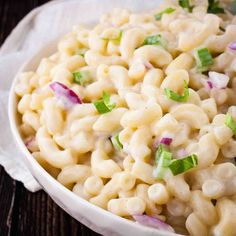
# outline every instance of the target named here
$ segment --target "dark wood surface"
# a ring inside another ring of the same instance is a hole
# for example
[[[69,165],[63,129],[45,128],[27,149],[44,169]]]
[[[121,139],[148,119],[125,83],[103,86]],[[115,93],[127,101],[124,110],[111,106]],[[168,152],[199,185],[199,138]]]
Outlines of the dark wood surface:
[[[78,235],[87,236],[93,236],[98,235],[75,220],[57,206],[45,192],[41,191],[35,193],[31,193],[26,190],[21,183],[12,180],[6,173],[2,167],[0,167],[0,236],[10,235],[23,236],[58,236],[62,235],[69,236],[74,236]],[[4,40],[20,20],[32,9],[48,1],[46,0],[0,0],[0,46],[4,41]]]

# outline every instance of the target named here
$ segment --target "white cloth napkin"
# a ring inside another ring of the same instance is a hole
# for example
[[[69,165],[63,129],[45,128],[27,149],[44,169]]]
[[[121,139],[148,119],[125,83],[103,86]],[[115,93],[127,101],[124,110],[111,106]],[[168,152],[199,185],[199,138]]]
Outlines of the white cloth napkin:
[[[20,66],[44,45],[57,38],[64,33],[69,32],[73,25],[80,24],[90,25],[96,22],[102,13],[111,11],[114,8],[127,8],[133,11],[152,9],[158,6],[161,0],[151,0],[147,1],[141,0],[57,0],[48,3],[31,11],[16,27],[5,41],[0,50],[0,163],[5,169],[8,174],[14,179],[22,182],[27,189],[34,192],[42,188],[33,177],[23,162],[23,154],[18,148],[11,133],[9,125],[9,121],[7,113],[8,97],[9,91],[12,81]]]

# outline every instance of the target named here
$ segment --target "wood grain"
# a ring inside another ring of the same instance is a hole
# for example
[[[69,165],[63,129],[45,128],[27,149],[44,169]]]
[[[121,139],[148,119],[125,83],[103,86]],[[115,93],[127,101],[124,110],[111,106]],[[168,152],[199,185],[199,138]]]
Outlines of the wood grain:
[[[75,220],[57,206],[47,194],[42,191],[35,193],[31,193],[26,190],[21,183],[12,180],[6,173],[2,167],[0,167],[0,236],[61,236],[74,236],[78,235],[87,236],[94,236],[98,235]],[[7,36],[20,20],[32,9],[48,1],[45,0],[0,0],[0,45],[2,44]]]

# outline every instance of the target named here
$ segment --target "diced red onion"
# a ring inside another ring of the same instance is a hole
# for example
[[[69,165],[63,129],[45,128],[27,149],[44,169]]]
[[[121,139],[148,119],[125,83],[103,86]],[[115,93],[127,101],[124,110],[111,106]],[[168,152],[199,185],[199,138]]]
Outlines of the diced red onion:
[[[168,137],[164,137],[162,138],[159,140],[160,139],[155,139],[153,143],[153,149],[154,149],[158,148],[160,144],[163,144],[169,146],[173,140],[173,138]]]
[[[226,88],[230,79],[229,76],[226,75],[221,73],[211,71],[208,75],[209,75],[209,80],[207,82],[209,87],[209,81],[212,85],[212,87],[220,89],[222,89]]]
[[[163,137],[160,141],[160,143],[166,145],[170,145],[173,140],[172,138],[167,137]]]
[[[209,80],[208,79],[207,84],[210,90],[211,89],[213,88],[213,85],[211,81]]]
[[[228,45],[228,48],[236,52],[236,41],[234,41],[232,42]]]
[[[72,105],[78,104],[82,104],[82,102],[78,95],[72,90],[68,88],[68,87],[63,84],[59,82],[52,82],[54,83],[50,84],[50,88],[54,91],[56,97],[62,100],[62,101],[66,107],[70,107]]]
[[[171,232],[175,232],[173,228],[169,225],[161,220],[147,215],[133,215],[133,218],[140,224],[150,227],[162,230]]]

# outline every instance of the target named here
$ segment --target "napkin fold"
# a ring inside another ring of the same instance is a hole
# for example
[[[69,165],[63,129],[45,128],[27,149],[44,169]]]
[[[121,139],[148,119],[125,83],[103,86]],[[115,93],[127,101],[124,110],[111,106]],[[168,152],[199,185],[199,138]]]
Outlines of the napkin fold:
[[[45,45],[50,42],[56,39],[67,32],[71,31],[72,26],[78,24],[91,25],[97,22],[99,16],[105,12],[109,12],[114,8],[127,8],[133,11],[141,11],[155,8],[160,4],[160,0],[145,1],[141,0],[59,0],[55,0],[33,10],[20,22],[7,38],[0,50],[0,163],[11,177],[16,180],[21,181],[28,190],[34,192],[41,189],[40,185],[34,178],[23,162],[24,155],[17,146],[11,133],[7,109],[8,105],[8,97],[11,84],[15,76],[21,65]]]

